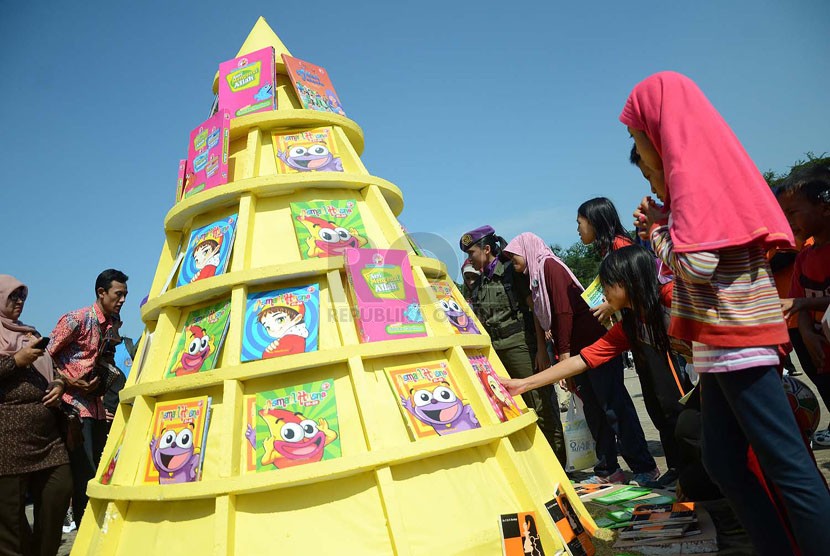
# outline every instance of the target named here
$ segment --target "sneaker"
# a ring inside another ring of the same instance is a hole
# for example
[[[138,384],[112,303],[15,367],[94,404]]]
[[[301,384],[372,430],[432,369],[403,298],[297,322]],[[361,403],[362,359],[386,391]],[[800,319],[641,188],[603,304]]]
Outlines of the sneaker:
[[[631,484],[641,486],[645,486],[649,483],[654,482],[660,477],[660,473],[658,468],[654,468],[653,470],[634,474],[631,481],[628,482]]]
[[[830,446],[830,426],[829,428],[817,432],[813,435],[812,439],[814,443],[820,446],[825,447]]]
[[[74,519],[73,511],[71,505],[67,511],[64,521],[62,529],[63,533],[67,534],[77,529]]]
[[[640,485],[638,485],[654,489],[671,489],[677,482],[679,475],[678,470],[671,468],[669,470],[657,479]]]
[[[607,476],[594,475],[586,479],[580,481],[581,483],[594,484],[625,484],[625,474],[619,467],[615,472]]]
[[[76,530],[77,529],[76,525],[74,521],[70,521],[69,523],[62,526],[62,530],[64,534],[67,534],[72,532]]]

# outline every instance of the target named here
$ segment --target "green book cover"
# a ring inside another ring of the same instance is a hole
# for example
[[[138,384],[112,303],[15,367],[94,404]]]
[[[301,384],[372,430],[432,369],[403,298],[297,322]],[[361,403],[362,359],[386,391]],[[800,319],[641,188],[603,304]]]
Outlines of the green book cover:
[[[328,200],[291,203],[290,208],[300,252],[303,259],[344,255],[345,249],[368,247],[369,243],[365,228],[356,201],[352,200]]]
[[[640,497],[646,494],[651,493],[651,489],[634,486],[629,486],[607,495],[594,498],[591,501],[607,505],[613,505]]]
[[[339,425],[333,378],[310,383],[246,395],[243,402],[246,409],[245,432],[246,468],[250,473],[291,467],[341,457]]]
[[[218,303],[192,311],[188,314],[183,327],[179,334],[168,364],[165,378],[187,375],[214,369],[227,332],[230,312],[230,298]]]

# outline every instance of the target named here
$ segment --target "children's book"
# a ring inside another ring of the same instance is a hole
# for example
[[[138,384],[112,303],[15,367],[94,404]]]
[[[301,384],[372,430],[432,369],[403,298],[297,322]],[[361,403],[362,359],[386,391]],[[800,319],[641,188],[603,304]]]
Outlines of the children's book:
[[[178,377],[214,369],[225,338],[230,320],[230,299],[223,301],[190,312],[187,316],[183,327],[179,332],[179,337],[171,354],[164,378]]]
[[[177,283],[177,287],[207,278],[223,274],[228,266],[236,229],[237,219],[237,213],[226,217],[192,231],[184,255]]]
[[[107,461],[105,469],[101,476],[100,481],[101,484],[107,485],[111,484],[112,478],[115,471],[123,442],[125,431],[126,433],[126,427],[124,427],[120,434],[114,450]]]
[[[651,489],[643,487],[629,486],[618,490],[610,494],[593,498],[591,501],[606,505],[613,505],[640,497],[647,494],[651,493]]]
[[[697,521],[693,502],[687,502],[685,503],[651,504],[645,504],[635,507],[631,512],[630,525],[635,528],[644,527],[660,524],[675,523],[692,523]]]
[[[438,300],[439,305],[442,312],[452,327],[456,334],[480,334],[472,316],[463,308],[465,304],[460,300],[460,296],[454,286],[447,281],[430,281],[430,285]]]
[[[276,77],[274,48],[270,46],[221,63],[219,67],[218,98],[219,108],[228,111],[231,119],[248,114],[276,109],[275,82]]]
[[[481,427],[479,421],[470,405],[466,402],[446,360],[417,366],[392,367],[385,370],[405,420],[415,439],[445,435]]]
[[[473,355],[468,358],[479,380],[484,388],[486,394],[497,416],[502,423],[521,415],[521,411],[519,407],[502,383],[500,378],[485,355]]]
[[[598,275],[585,290],[581,294],[582,299],[586,302],[588,306],[592,309],[602,304],[605,300],[603,289]]]
[[[610,483],[602,484],[604,483],[576,483],[572,485],[577,495],[582,500],[587,500],[597,496],[601,495],[610,489],[613,489],[615,485]]]
[[[242,340],[241,362],[245,362],[316,351],[318,347],[320,312],[319,284],[312,284],[304,286],[248,294]]]
[[[177,179],[176,198],[176,202],[178,202],[182,199],[184,186],[187,174],[187,160],[185,159],[179,161],[178,174]]]
[[[183,189],[183,198],[228,183],[228,160],[229,146],[230,116],[228,112],[224,110],[219,111],[191,132],[187,162],[188,174]]]
[[[555,524],[563,541],[573,556],[594,556],[595,550],[589,534],[580,519],[564,491],[557,484],[554,490],[554,498],[545,504],[547,510]]]
[[[672,496],[661,495],[654,493],[654,494],[623,502],[618,505],[629,510],[645,504],[671,504],[677,500]]]
[[[504,514],[500,516],[500,529],[504,556],[545,556],[538,530],[536,515],[532,512],[521,512],[510,514]]]
[[[303,108],[313,110],[330,112],[345,116],[338,96],[325,69],[321,67],[285,54],[281,54],[289,76]]]
[[[313,172],[344,172],[342,159],[339,155],[331,127],[322,127],[298,132],[286,133],[272,132],[272,142],[278,174],[289,174]]]
[[[211,397],[201,396],[166,402],[157,402],[151,422],[149,450],[142,482],[164,484],[194,482],[200,479],[210,418]]]
[[[362,342],[421,337],[427,336],[407,251],[398,250],[349,249],[345,253],[346,268],[354,299],[357,312],[357,322]]]
[[[136,358],[134,358],[134,362],[137,361],[135,373],[136,373],[135,384],[137,384],[139,380],[144,367],[146,366],[146,361],[149,354],[151,343],[152,345],[153,332],[148,332],[146,328],[139,340],[139,345],[142,347]]]
[[[333,378],[306,384],[277,389],[244,396],[244,406],[246,410],[245,437],[246,468],[250,473],[291,467],[341,457],[341,450],[339,424]]]
[[[402,223],[401,225],[401,229],[404,235],[412,249],[414,253],[418,256],[426,256],[423,250],[417,242],[412,235]]]
[[[369,244],[366,231],[356,201],[352,200],[322,200],[316,201],[289,203],[301,257],[304,259],[344,255],[345,249],[365,247]]]
[[[160,291],[159,295],[165,293],[171,284],[174,277],[178,271],[183,260],[185,255],[181,250],[181,245],[179,248],[179,252],[177,255],[173,265]]]

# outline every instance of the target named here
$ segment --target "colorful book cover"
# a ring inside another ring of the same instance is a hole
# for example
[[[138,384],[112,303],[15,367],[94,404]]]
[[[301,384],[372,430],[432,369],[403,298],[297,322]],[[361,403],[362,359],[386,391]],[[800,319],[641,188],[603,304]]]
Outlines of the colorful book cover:
[[[500,516],[500,529],[504,556],[544,556],[544,552],[536,523],[536,516],[534,512],[521,512],[523,513],[504,514]]]
[[[333,378],[306,384],[268,391],[245,396],[246,420],[245,428],[246,470],[257,472],[291,467],[341,457],[341,451],[338,416]]]
[[[462,431],[479,428],[480,424],[470,405],[466,403],[446,361],[442,361],[416,366],[395,367],[385,369],[386,374],[400,404],[400,409],[409,428],[416,439],[437,436],[442,436]]]
[[[211,398],[206,396],[156,403],[151,423],[149,451],[142,482],[163,484],[193,482],[200,480],[204,456],[205,442],[209,427]]]
[[[606,505],[613,505],[638,498],[652,492],[649,488],[634,486],[629,486],[618,490],[610,494],[593,498],[591,501]]]
[[[423,337],[427,336],[407,252],[399,250],[349,249],[345,253],[347,275],[352,288],[357,314],[357,322],[362,342],[368,342],[395,339]]]
[[[237,220],[237,213],[229,216],[192,231],[187,245],[177,283],[177,287],[210,277],[223,274],[227,268],[235,235]]]
[[[221,63],[219,67],[218,98],[219,108],[227,110],[231,118],[258,112],[276,109],[275,82],[275,61],[274,48],[270,46]]]
[[[187,159],[183,160],[180,160],[179,163],[177,180],[176,197],[176,203],[182,199],[185,181],[187,176]]]
[[[686,503],[648,504],[640,505],[634,508],[631,513],[630,523],[632,527],[643,527],[667,523],[691,523],[697,521],[693,502]]]
[[[547,510],[555,524],[563,541],[573,556],[594,556],[595,548],[586,529],[580,520],[578,515],[565,494],[557,485],[554,491],[554,498],[545,504]]]
[[[615,485],[610,483],[602,484],[604,483],[576,483],[572,485],[578,497],[582,500],[586,500],[598,495],[602,494],[606,491],[615,487]]]
[[[246,362],[314,351],[318,350],[320,312],[319,287],[317,283],[312,285],[248,294],[242,342],[241,362]]]
[[[229,148],[230,114],[224,110],[220,110],[191,132],[188,153],[187,166],[189,173],[183,189],[183,198],[228,183],[228,158]]]
[[[459,300],[460,296],[456,294],[456,289],[448,281],[430,281],[430,285],[436,296],[441,309],[443,313],[453,328],[456,334],[481,334],[472,317],[463,308],[463,303]]]
[[[667,496],[654,493],[652,495],[644,496],[636,499],[623,502],[617,505],[626,509],[633,509],[639,506],[650,504],[670,504],[676,501],[676,498],[672,496]]]
[[[418,256],[426,256],[422,248],[417,242],[412,235],[402,223],[401,225],[401,229],[404,235],[412,249],[414,253]]]
[[[168,378],[187,375],[214,369],[226,335],[229,323],[230,307],[230,299],[209,306],[192,311],[187,315],[183,329],[179,332],[179,338],[172,352],[164,377]]]
[[[486,356],[480,355],[467,357],[468,358],[479,380],[483,386],[489,400],[497,416],[502,423],[521,415],[521,411],[519,407],[502,383],[500,378],[495,371]]]
[[[120,454],[126,429],[126,427],[124,427],[119,437],[114,450],[108,460],[104,471],[101,476],[100,481],[101,484],[107,485],[111,484],[112,478],[116,468]]]
[[[321,67],[287,55],[282,53],[283,60],[286,66],[287,72],[296,91],[303,108],[313,110],[330,112],[345,116],[338,96],[325,69]]]
[[[290,208],[301,256],[304,259],[344,255],[345,249],[366,247],[368,243],[367,234],[356,201],[352,200],[323,200],[317,201],[291,203]]]
[[[588,306],[592,309],[602,304],[605,300],[602,286],[600,282],[599,276],[597,276],[585,290],[581,294],[582,299],[586,302]]]
[[[325,171],[330,172],[344,172],[343,164],[334,140],[332,127],[323,127],[305,131],[288,133],[272,132],[272,141],[278,174],[288,174]]]

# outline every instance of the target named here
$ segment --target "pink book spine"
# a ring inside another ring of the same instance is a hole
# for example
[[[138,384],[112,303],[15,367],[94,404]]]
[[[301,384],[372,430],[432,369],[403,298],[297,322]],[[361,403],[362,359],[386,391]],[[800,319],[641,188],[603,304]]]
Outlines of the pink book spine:
[[[185,186],[184,197],[227,183],[228,179],[228,157],[230,122],[229,112],[220,109],[217,113],[191,132],[188,154],[187,166],[191,174]]]

